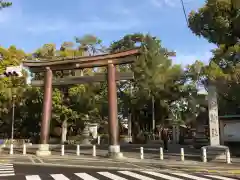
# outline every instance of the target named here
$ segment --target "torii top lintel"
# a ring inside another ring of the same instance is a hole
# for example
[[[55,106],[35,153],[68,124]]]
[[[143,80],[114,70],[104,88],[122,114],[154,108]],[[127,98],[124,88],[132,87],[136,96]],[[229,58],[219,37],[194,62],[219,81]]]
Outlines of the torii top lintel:
[[[35,61],[37,60],[32,61],[32,60],[23,61],[23,66],[27,67],[29,68],[31,72],[40,72],[45,71],[45,68],[48,67],[52,69],[53,70],[70,70],[74,69],[91,68],[105,66],[110,63],[115,64],[125,64],[132,63],[136,60],[136,56],[140,54],[139,49],[133,49],[129,50],[116,53],[110,54],[106,54],[94,56],[87,56],[71,58],[54,59],[50,60],[44,60]]]

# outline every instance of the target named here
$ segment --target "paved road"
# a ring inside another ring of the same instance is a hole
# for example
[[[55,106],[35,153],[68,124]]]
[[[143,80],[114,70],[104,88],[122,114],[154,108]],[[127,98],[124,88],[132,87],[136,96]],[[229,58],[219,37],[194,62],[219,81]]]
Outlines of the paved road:
[[[149,170],[139,171],[135,171],[130,169],[128,170],[110,170],[102,168],[97,169],[87,168],[76,168],[56,167],[48,166],[26,165],[14,165],[14,171],[15,171],[14,175],[4,176],[0,177],[1,180],[164,180],[162,179],[169,180],[211,180],[239,180],[235,177],[226,177],[217,175],[203,174],[197,174],[199,173],[192,174],[182,173],[174,171],[153,171]]]

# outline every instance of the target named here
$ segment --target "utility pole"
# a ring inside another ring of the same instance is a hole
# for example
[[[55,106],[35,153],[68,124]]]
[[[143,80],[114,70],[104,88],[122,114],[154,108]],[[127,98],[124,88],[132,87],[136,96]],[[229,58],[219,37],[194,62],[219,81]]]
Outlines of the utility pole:
[[[129,106],[129,110],[128,125],[128,136],[129,142],[132,142],[132,111],[131,107],[130,108]],[[132,83],[130,83],[130,99],[131,101],[132,94],[132,90],[133,86],[132,88]],[[131,105],[131,104],[130,102],[130,107]]]
[[[20,65],[21,66],[17,66],[7,67],[5,73],[4,71],[4,76],[10,78],[12,83],[11,92],[11,96],[12,110],[11,127],[11,144],[13,144],[14,136],[14,131],[15,115],[15,104],[16,94],[15,96],[13,92],[14,84],[13,86],[14,77],[20,77],[24,76],[22,74],[22,66]]]
[[[153,94],[152,96],[152,129],[153,133],[155,129],[155,100]]]
[[[14,137],[14,130],[15,116],[15,94],[14,96],[12,91],[12,113],[11,128],[11,143],[13,143]]]

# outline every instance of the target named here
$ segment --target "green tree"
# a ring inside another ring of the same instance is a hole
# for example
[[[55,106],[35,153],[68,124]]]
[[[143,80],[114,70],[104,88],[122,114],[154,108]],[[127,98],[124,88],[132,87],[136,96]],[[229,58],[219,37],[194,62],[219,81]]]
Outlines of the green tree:
[[[102,53],[106,51],[106,49],[102,44],[102,40],[98,38],[95,36],[87,34],[82,37],[75,37],[75,42],[79,44],[78,48],[83,54],[83,56],[85,52],[86,53],[90,56],[96,55],[100,53]]]
[[[145,129],[150,130],[152,125],[152,96],[154,96],[155,102],[155,118],[157,123],[163,123],[165,119],[169,118],[172,114],[171,109],[173,103],[180,99],[183,95],[181,92],[185,83],[184,78],[184,72],[180,65],[172,65],[170,57],[171,55],[175,55],[175,53],[168,50],[161,45],[161,41],[155,37],[138,33],[136,34],[130,34],[125,36],[121,39],[112,43],[110,47],[110,52],[117,52],[135,48],[139,48],[141,53],[137,60],[134,64],[127,66],[120,66],[119,71],[133,71],[135,78],[133,82],[119,82],[119,92],[120,102],[119,104],[121,112],[126,116],[129,109],[132,115],[133,125],[133,133],[137,135],[140,129]],[[132,92],[130,89],[131,85],[133,87]]]
[[[0,10],[4,8],[8,7],[12,5],[12,2],[11,2],[0,0]]]
[[[189,16],[189,25],[192,32],[199,36],[203,36],[205,38],[210,42],[218,45],[225,44],[223,45],[231,46],[237,44],[239,40],[239,35],[240,37],[239,31],[236,30],[239,29],[239,23],[236,23],[237,18],[239,14],[239,9],[234,7],[231,0],[207,0],[204,6],[200,8],[196,11],[192,11]]]
[[[240,52],[240,46],[239,41],[240,35],[239,31],[240,27],[239,25],[240,15],[239,7],[234,0],[207,0],[204,6],[196,11],[191,12],[189,18],[189,26],[193,33],[197,35],[206,38],[210,42],[215,44],[218,46],[213,52],[213,56],[210,63],[206,68],[205,76],[206,78],[217,86],[218,93],[220,97],[219,103],[221,108],[219,112],[227,113],[226,109],[230,107],[235,110],[235,112],[239,111],[237,107],[239,106],[237,95],[238,85],[240,78],[239,74],[240,70],[239,66]],[[233,107],[235,103],[235,109]],[[229,113],[233,113],[230,110]],[[223,102],[224,105],[220,104]]]

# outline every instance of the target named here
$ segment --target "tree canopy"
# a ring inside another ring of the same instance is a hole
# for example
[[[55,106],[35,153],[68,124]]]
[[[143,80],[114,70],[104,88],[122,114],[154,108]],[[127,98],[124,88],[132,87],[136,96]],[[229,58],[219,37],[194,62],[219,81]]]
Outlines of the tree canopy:
[[[146,34],[136,34],[129,34],[118,40],[113,42],[108,48],[101,45],[101,40],[93,35],[88,35],[69,41],[63,42],[58,50],[55,44],[45,44],[30,55],[13,46],[6,48],[1,47],[0,51],[2,59],[0,66],[1,74],[9,66],[19,65],[26,58],[46,61],[57,58],[83,56],[90,56],[101,53],[114,52],[135,48],[139,48],[141,54],[133,64],[129,65],[120,65],[117,67],[118,71],[126,72],[132,71],[135,77],[133,81],[121,81],[117,83],[118,91],[118,101],[119,119],[125,119],[131,111],[134,127],[136,129],[145,129],[150,130],[152,114],[152,97],[154,97],[155,112],[154,113],[157,124],[164,124],[166,119],[180,123],[186,123],[195,119],[197,111],[197,103],[192,95],[197,96],[197,87],[185,82],[195,80],[189,74],[191,68],[184,69],[179,65],[172,63],[171,56],[175,54],[162,46],[161,41],[156,37]],[[53,92],[53,105],[51,125],[51,136],[60,136],[59,132],[64,122],[68,122],[69,135],[76,135],[84,128],[84,124],[91,122],[96,122],[103,125],[107,123],[108,115],[107,82],[102,83],[97,83],[81,84],[73,86],[64,86],[59,88],[55,88]],[[25,76],[22,81],[17,78],[5,78],[0,80],[0,97],[1,101],[0,106],[0,128],[6,137],[10,135],[11,130],[10,128],[13,96],[15,101],[16,123],[17,124],[15,131],[20,133],[15,136],[24,137],[31,137],[39,134],[43,100],[43,89],[34,87],[26,83],[25,79],[27,75],[25,72]],[[94,68],[92,69],[83,69],[83,75],[93,75],[97,72],[106,72],[106,68]],[[70,76],[69,72],[54,72],[55,79],[64,76]],[[35,74],[35,78],[39,79],[43,79],[43,74]],[[78,70],[72,73],[78,75]]]
[[[81,37],[75,36],[72,41],[63,41],[59,49],[54,43],[44,44],[33,52],[29,53],[23,51],[14,46],[7,47],[0,47],[0,75],[5,71],[6,67],[20,65],[23,59],[47,61],[55,59],[70,58],[82,56],[92,56],[104,53],[114,53],[138,47],[140,54],[133,64],[118,65],[117,70],[121,72],[134,72],[134,80],[117,82],[118,110],[118,117],[120,121],[131,115],[133,126],[133,133],[137,133],[141,130],[151,131],[153,114],[158,125],[178,123],[188,125],[195,121],[202,106],[207,106],[205,95],[199,94],[199,89],[208,89],[208,83],[214,83],[219,93],[219,110],[223,114],[240,112],[239,101],[240,97],[237,92],[239,88],[239,55],[240,51],[239,38],[239,8],[226,0],[207,0],[203,7],[189,14],[189,27],[195,35],[202,37],[217,45],[209,64],[205,65],[199,59],[185,67],[172,61],[172,57],[178,54],[163,46],[159,38],[150,34],[137,33],[127,34],[121,38],[112,42],[108,47],[104,47],[101,39],[91,33]],[[83,84],[54,88],[52,97],[53,101],[52,107],[51,136],[60,136],[62,127],[67,123],[68,135],[73,136],[79,134],[87,123],[98,122],[103,128],[108,122],[108,105],[107,82]],[[43,99],[43,89],[31,86],[25,82],[28,75],[26,71],[21,79],[17,77],[7,77],[0,79],[0,129],[3,137],[10,137],[11,127],[11,115],[13,107],[15,108],[15,137],[30,137],[39,136]],[[94,75],[96,73],[106,73],[106,66],[96,68],[86,68],[81,70],[61,71],[54,72],[54,78],[70,76]],[[11,2],[0,1],[0,9],[11,6]],[[34,79],[43,79],[43,73],[35,73]],[[102,128],[102,133],[107,133],[106,129]],[[121,134],[126,133],[122,127]],[[153,113],[153,104],[155,108]]]
[[[8,7],[12,5],[12,2],[0,0],[0,10],[4,8]]]
[[[237,93],[239,86],[239,78],[240,46],[239,42],[240,34],[240,28],[239,24],[240,20],[240,11],[239,2],[234,0],[231,1],[227,0],[207,0],[203,7],[202,7],[196,11],[192,11],[189,16],[189,26],[193,33],[206,39],[211,43],[218,45],[216,49],[212,50],[213,56],[208,66],[205,67],[205,72],[204,76],[209,80],[216,85],[218,90],[220,107],[222,107],[220,112],[223,114],[239,113],[239,102]]]

